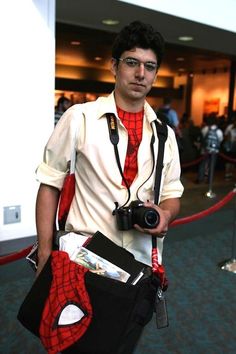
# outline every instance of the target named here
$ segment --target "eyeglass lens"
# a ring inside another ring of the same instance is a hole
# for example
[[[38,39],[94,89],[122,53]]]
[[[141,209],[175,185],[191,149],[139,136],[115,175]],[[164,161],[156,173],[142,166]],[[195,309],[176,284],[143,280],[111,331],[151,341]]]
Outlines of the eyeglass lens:
[[[150,71],[155,71],[157,68],[157,64],[153,62],[142,62],[135,58],[129,57],[125,58],[120,58],[119,60],[125,63],[127,66],[132,67],[136,67],[141,65],[141,63],[143,63],[146,70],[152,72]]]

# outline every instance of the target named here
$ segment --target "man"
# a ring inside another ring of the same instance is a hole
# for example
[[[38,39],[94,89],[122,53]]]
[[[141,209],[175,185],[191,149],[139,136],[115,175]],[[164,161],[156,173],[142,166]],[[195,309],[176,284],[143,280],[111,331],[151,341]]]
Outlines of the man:
[[[172,101],[170,97],[165,97],[163,101],[163,105],[164,106],[160,107],[159,112],[163,113],[166,116],[167,120],[167,124],[169,124],[173,129],[177,129],[179,125],[179,121],[177,113],[172,107],[171,109],[171,103]]]
[[[39,189],[36,206],[36,220],[39,244],[38,253],[38,274],[41,270],[51,253],[56,214],[59,196],[66,173],[71,150],[73,149],[73,128],[75,121],[78,128],[78,138],[76,143],[77,157],[75,174],[76,178],[76,191],[66,223],[66,230],[75,230],[87,235],[92,235],[98,230],[117,244],[132,252],[137,260],[151,266],[151,252],[152,246],[151,235],[156,235],[160,264],[162,254],[163,238],[166,234],[169,225],[179,212],[180,204],[179,200],[183,191],[183,187],[180,181],[180,170],[178,150],[173,130],[168,127],[168,137],[165,145],[164,164],[161,185],[159,206],[153,204],[154,196],[153,190],[154,186],[153,160],[150,147],[150,143],[155,129],[153,122],[156,118],[156,114],[145,100],[156,78],[157,72],[162,60],[164,42],[161,35],[148,25],[136,21],[124,28],[116,38],[112,51],[111,70],[115,78],[115,90],[107,97],[100,97],[96,101],[70,107],[59,121],[45,149],[44,160],[37,170],[37,177],[41,184]],[[137,225],[129,230],[125,231],[118,230],[114,214],[114,203],[121,206],[126,203],[129,189],[130,195],[129,202],[139,199],[159,212],[160,218],[159,224],[154,229],[145,229]],[[113,147],[110,141],[106,117],[106,113],[114,113],[117,119],[119,139],[118,150],[124,177],[123,181],[119,171]],[[156,137],[154,145],[155,152],[157,152],[158,138]]]
[[[165,122],[167,124],[174,130],[180,154],[183,152],[182,132],[179,126],[179,119],[176,111],[172,108],[171,107],[171,103],[172,101],[170,97],[165,97],[163,101],[163,106],[159,108],[157,112],[157,116],[159,116],[161,120]]]

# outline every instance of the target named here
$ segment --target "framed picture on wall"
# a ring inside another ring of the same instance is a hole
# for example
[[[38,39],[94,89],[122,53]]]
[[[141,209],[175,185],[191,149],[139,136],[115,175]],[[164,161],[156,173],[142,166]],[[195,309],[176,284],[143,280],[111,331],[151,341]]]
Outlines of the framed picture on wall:
[[[204,116],[207,116],[214,113],[214,114],[218,115],[219,114],[220,102],[220,98],[216,98],[212,99],[206,100],[204,102],[203,112]]]

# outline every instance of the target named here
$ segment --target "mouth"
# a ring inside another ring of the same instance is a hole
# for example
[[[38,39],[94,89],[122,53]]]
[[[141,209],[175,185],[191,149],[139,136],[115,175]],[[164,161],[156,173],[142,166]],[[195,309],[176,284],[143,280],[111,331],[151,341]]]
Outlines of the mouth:
[[[144,84],[135,82],[133,82],[129,84],[131,85],[138,88],[145,88],[146,86]]]

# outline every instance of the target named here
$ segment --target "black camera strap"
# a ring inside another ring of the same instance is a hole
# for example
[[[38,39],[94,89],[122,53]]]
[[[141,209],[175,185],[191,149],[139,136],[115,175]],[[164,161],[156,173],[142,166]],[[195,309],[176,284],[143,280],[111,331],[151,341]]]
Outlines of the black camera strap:
[[[156,167],[155,175],[154,192],[154,203],[158,205],[159,198],[161,178],[162,170],[163,166],[164,148],[168,133],[166,124],[162,123],[162,124],[155,120],[154,122],[159,142],[158,149],[158,153]],[[110,138],[110,140],[114,147],[115,156],[120,173],[123,179],[128,191],[128,202],[130,198],[130,189],[126,180],[123,173],[120,161],[118,149],[119,137],[117,123],[117,119],[113,113],[107,113],[106,116],[107,119]],[[154,152],[153,148],[154,140],[154,135],[151,141],[151,148],[153,159],[154,157]],[[127,201],[125,204],[126,205]]]
[[[118,147],[119,137],[117,124],[117,120],[114,114],[112,113],[107,113],[106,116],[108,125],[110,140],[114,147],[114,150],[117,163],[119,170],[119,171],[124,182],[128,192],[128,196],[127,200],[124,205],[126,205],[130,199],[131,193],[130,194],[130,189],[126,179],[125,178],[122,169],[119,156]]]
[[[154,278],[153,276],[153,281],[155,281],[155,274],[160,279],[161,284],[158,290],[156,298],[156,312],[157,326],[161,326],[160,328],[168,326],[168,322],[166,310],[166,306],[165,299],[163,293],[168,287],[168,282],[165,273],[164,267],[158,263],[158,259],[157,240],[156,236],[152,236],[152,266],[153,272]],[[158,154],[157,158],[155,178],[154,191],[154,202],[157,206],[159,204],[159,200],[161,179],[162,174],[164,153],[165,144],[168,134],[167,126],[163,121],[161,125],[156,119],[153,124],[155,124],[159,142],[158,147]],[[158,312],[161,317],[161,321],[158,320]],[[161,311],[157,309],[161,307]]]

